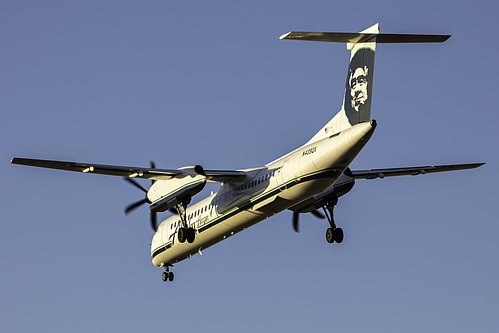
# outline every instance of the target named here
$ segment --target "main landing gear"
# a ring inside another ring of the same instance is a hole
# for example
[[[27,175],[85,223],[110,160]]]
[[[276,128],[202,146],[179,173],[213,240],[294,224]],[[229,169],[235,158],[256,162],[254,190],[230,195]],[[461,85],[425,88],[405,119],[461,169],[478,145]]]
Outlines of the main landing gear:
[[[334,243],[336,240],[337,244],[342,242],[344,238],[344,234],[342,229],[341,228],[337,228],[334,220],[333,213],[334,207],[337,203],[337,198],[334,199],[334,200],[326,204],[323,208],[326,216],[331,227],[326,230],[326,241],[329,243]]]
[[[186,241],[189,243],[193,243],[195,239],[195,229],[188,227],[190,228],[180,227],[178,231],[178,238],[180,243],[184,243]]]
[[[174,280],[174,273],[169,271],[169,267],[168,265],[165,269],[165,272],[162,273],[162,280],[166,282],[166,281],[170,281],[170,282]]]
[[[178,233],[178,239],[180,243],[184,243],[186,241],[189,243],[193,243],[195,239],[196,230],[192,227],[188,227],[186,213],[186,207],[187,205],[183,203],[176,205],[177,211],[180,217],[181,223],[182,224],[177,233]]]

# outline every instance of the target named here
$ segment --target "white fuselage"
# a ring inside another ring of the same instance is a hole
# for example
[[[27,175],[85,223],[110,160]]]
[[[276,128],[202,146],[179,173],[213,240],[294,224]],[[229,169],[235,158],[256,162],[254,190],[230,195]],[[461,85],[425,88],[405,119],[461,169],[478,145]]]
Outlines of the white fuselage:
[[[156,266],[168,266],[187,258],[234,234],[311,197],[331,186],[348,166],[371,137],[375,127],[375,122],[364,122],[321,140],[309,143],[261,168],[243,170],[249,175],[240,183],[226,183],[221,186],[220,191],[188,207],[186,214],[188,226],[197,230],[194,243],[178,242],[177,231],[182,226],[178,214],[163,221],[154,235],[151,246],[152,263]]]

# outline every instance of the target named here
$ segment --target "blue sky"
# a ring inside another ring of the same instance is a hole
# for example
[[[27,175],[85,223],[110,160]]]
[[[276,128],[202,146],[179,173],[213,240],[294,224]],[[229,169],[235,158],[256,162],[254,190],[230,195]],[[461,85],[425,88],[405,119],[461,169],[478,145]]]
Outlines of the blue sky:
[[[0,123],[1,185],[0,258],[3,266],[0,281],[1,332],[176,331],[192,332],[319,331],[360,332],[494,332],[498,330],[499,290],[497,202],[497,109],[498,45],[494,41],[499,5],[490,1],[456,2],[440,1],[252,1],[11,1],[0,5],[2,119]],[[326,222],[302,215],[300,235],[291,230],[291,212],[283,212],[175,266],[176,279],[171,285],[161,282],[161,270],[151,265],[149,244],[152,237],[145,206],[125,218],[123,208],[143,195],[119,178],[30,168],[8,164],[13,156],[140,166],[155,160],[158,167],[175,168],[199,163],[208,169],[235,169],[262,165],[303,144],[340,109],[348,58],[344,45],[279,40],[278,36],[291,30],[320,31],[359,31],[379,21],[382,32],[453,34],[451,39],[443,45],[379,45],[377,51],[371,116],[379,122],[374,136],[352,165],[353,169],[487,161],[485,166],[474,171],[358,182],[350,194],[341,198],[334,215],[346,234],[341,246],[325,243]]]

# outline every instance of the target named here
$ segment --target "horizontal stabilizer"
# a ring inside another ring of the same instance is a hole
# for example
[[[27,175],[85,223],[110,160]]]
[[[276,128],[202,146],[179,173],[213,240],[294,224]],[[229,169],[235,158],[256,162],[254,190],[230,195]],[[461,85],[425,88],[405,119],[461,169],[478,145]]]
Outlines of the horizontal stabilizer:
[[[396,176],[415,175],[430,173],[451,171],[460,170],[471,169],[479,167],[486,163],[472,163],[470,164],[459,164],[449,165],[429,166],[407,167],[395,168],[379,169],[359,170],[355,170],[351,171],[352,176],[356,179],[372,179]]]
[[[378,34],[368,33],[348,33],[326,32],[304,32],[292,31],[279,37],[282,39],[287,39],[312,41],[329,42],[348,43],[353,44],[366,42],[370,40],[374,37],[376,37],[376,43],[439,43],[444,42],[452,36],[450,35],[431,35],[409,34],[386,34],[382,33]]]

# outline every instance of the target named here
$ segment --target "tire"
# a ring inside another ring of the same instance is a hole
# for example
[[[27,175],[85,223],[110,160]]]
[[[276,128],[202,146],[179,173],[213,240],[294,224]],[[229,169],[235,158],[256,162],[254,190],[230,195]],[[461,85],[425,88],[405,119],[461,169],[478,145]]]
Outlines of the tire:
[[[169,272],[168,277],[168,279],[170,282],[174,280],[174,276],[173,272]]]
[[[184,228],[179,228],[178,233],[178,239],[180,243],[184,243],[186,240],[186,229]]]
[[[195,239],[195,230],[193,228],[189,228],[187,229],[186,238],[188,243],[193,243]]]
[[[162,279],[163,281],[167,281],[168,277],[168,276],[167,272],[163,272],[162,275]]]
[[[326,231],[326,241],[329,243],[334,243],[335,239],[335,234],[333,229],[332,228],[328,228]]]
[[[342,229],[340,228],[338,228],[334,230],[334,240],[338,243],[342,243],[342,242],[344,238],[344,233]]]

